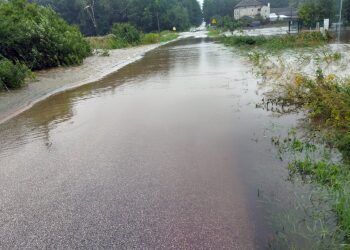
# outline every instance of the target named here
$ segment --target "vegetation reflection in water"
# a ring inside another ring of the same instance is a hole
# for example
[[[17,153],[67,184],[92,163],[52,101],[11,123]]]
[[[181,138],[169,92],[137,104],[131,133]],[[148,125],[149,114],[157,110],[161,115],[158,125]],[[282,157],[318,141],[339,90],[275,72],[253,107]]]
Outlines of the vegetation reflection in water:
[[[53,96],[37,104],[32,108],[26,111],[14,119],[8,121],[1,125],[2,132],[11,131],[10,133],[4,133],[0,139],[0,154],[8,152],[10,148],[15,148],[30,141],[48,137],[50,130],[60,124],[68,121],[74,118],[74,106],[81,101],[113,93],[117,91],[123,91],[123,88],[127,87],[129,82],[140,81],[156,75],[160,76],[166,74],[176,61],[171,55],[173,45],[166,45],[161,48],[153,52],[149,53],[140,61],[135,62],[121,69],[115,73],[99,81],[89,84],[84,85],[75,89],[66,91]],[[179,46],[185,46],[189,44],[197,44],[203,41],[199,39],[197,40],[183,40],[176,43]],[[156,66],[153,62],[157,62]],[[31,133],[26,132],[31,131]]]

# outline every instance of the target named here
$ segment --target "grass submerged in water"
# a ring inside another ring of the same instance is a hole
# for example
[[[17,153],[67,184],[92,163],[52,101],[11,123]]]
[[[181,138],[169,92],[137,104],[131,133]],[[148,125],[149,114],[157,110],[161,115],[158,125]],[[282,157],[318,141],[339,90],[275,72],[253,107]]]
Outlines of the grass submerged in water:
[[[277,51],[285,49],[301,48],[310,47],[316,47],[325,45],[329,41],[330,37],[326,36],[319,32],[302,32],[297,34],[284,35],[268,36],[237,36],[221,37],[219,41],[223,43],[227,46],[231,46],[240,48],[245,49],[249,49],[256,48],[263,49],[271,51]]]
[[[273,87],[273,91],[269,92],[262,104],[256,106],[267,106],[282,107],[277,110],[286,110],[296,112],[304,112],[306,117],[304,122],[310,134],[304,137],[297,138],[296,132],[289,134],[287,138],[272,138],[272,142],[278,150],[283,161],[283,154],[291,156],[288,160],[289,179],[301,177],[303,181],[311,183],[328,193],[323,199],[330,206],[330,211],[322,211],[322,207],[315,206],[314,210],[321,214],[331,212],[335,214],[337,227],[331,229],[327,228],[327,221],[315,219],[315,223],[319,221],[323,229],[313,239],[317,241],[326,249],[350,249],[350,220],[350,79],[338,77],[334,74],[325,74],[319,68],[314,76],[292,71],[292,79],[283,77]],[[330,36],[324,36],[319,32],[303,32],[295,35],[273,36],[269,37],[259,36],[255,37],[243,36],[221,37],[220,41],[228,46],[236,47],[244,51],[249,51],[247,55],[252,63],[260,69],[265,80],[277,80],[268,78],[274,76],[268,74],[271,66],[264,65],[271,53],[284,51],[288,49],[315,48],[325,46],[330,40]],[[329,64],[341,60],[341,53],[329,51],[318,59]],[[277,63],[282,63],[282,68],[285,67],[282,57],[278,57]],[[283,240],[289,242],[288,238]]]
[[[304,123],[309,129],[310,134],[302,139],[298,139],[295,133],[285,138],[273,138],[272,142],[278,149],[280,153],[287,153],[293,157],[288,164],[288,168],[291,178],[297,176],[301,176],[304,181],[316,184],[327,190],[330,194],[327,198],[337,218],[337,223],[339,227],[335,233],[344,235],[344,242],[350,242],[350,79],[337,77],[333,74],[324,75],[321,69],[317,69],[315,77],[308,76],[300,73],[296,73],[293,80],[278,86],[279,89],[272,94],[267,101],[277,106],[293,107],[294,112],[303,111],[307,118]],[[340,249],[350,249],[349,245],[339,243]]]

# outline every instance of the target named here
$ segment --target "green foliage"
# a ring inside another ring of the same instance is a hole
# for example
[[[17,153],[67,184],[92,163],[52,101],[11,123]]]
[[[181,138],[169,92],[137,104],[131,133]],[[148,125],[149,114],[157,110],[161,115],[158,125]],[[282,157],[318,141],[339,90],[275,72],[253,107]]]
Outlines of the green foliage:
[[[301,21],[303,21],[304,25],[311,27],[311,26],[315,24],[316,20],[316,16],[314,11],[314,7],[313,3],[307,3],[309,2],[305,3],[299,8],[298,15]]]
[[[343,18],[345,21],[348,26],[350,22],[350,0],[344,0],[343,3]]]
[[[91,53],[90,45],[83,38],[80,32],[74,27],[70,26],[51,9],[42,7],[35,4],[31,4],[24,0],[12,0],[0,2],[0,15],[1,19],[0,26],[0,88],[5,89],[18,88],[24,85],[26,77],[30,75],[30,70],[36,70],[63,65],[69,65],[81,63],[83,59]]]
[[[315,26],[316,22],[321,22],[325,19],[327,18],[334,21],[336,9],[336,1],[334,0],[307,0],[302,4],[301,4],[299,8],[298,15],[300,19],[307,27],[311,27]]]
[[[328,39],[319,32],[303,32],[295,35],[271,36],[267,37],[263,36],[254,36],[256,37],[248,36],[239,36],[225,37],[221,38],[221,42],[228,46],[232,46],[239,47],[247,49],[248,48],[255,47],[272,51],[275,50],[279,50],[295,48],[310,47],[314,47],[318,46],[325,45]]]
[[[338,188],[341,186],[341,182],[340,175],[342,168],[340,165],[329,163],[325,161],[320,161],[314,162],[309,158],[302,160],[296,160],[289,163],[289,168],[290,174],[294,175],[294,174],[298,173],[304,176],[309,176],[312,180],[321,184],[329,186],[333,188]]]
[[[114,36],[110,35],[106,36],[100,37],[86,37],[85,39],[89,42],[90,46],[94,49],[111,49],[115,48],[115,40]]]
[[[150,33],[143,35],[141,40],[141,44],[145,45],[149,44],[162,43],[170,41],[175,39],[178,38],[178,34],[174,32],[163,31],[165,32],[157,33]]]
[[[30,71],[27,66],[19,62],[13,63],[9,60],[0,56],[0,88],[3,89],[7,89],[18,88],[24,85],[25,83],[25,79],[28,75]]]
[[[218,37],[222,34],[222,30],[218,29],[214,27],[210,27],[208,32],[208,36],[211,37]]]
[[[174,6],[167,10],[162,22],[165,28],[165,29],[170,30],[174,27],[178,30],[185,30],[189,28],[191,26],[189,13],[187,13],[185,8],[179,4],[178,4]]]
[[[62,16],[69,23],[78,25],[81,31],[88,36],[104,35],[108,34],[115,23],[121,23],[130,22],[140,30],[144,32],[148,32],[164,30],[170,30],[174,25],[179,30],[184,30],[192,26],[197,26],[201,24],[202,20],[202,15],[200,6],[197,0],[115,0],[101,1],[81,0],[35,0],[40,4],[50,6]]]
[[[114,38],[125,43],[126,44],[132,44],[130,45],[138,44],[141,40],[141,32],[137,30],[137,28],[129,23],[117,23],[113,25],[112,30],[112,34],[116,37]]]
[[[150,33],[143,35],[143,36],[141,40],[141,43],[144,44],[151,44],[158,43],[160,40],[160,35],[157,33]]]
[[[218,16],[214,18],[218,21],[217,22],[216,27],[225,31],[230,31],[232,32],[238,29],[241,29],[243,24],[240,20],[235,20],[234,17],[230,16],[226,16],[220,17],[222,16]]]
[[[289,162],[288,166],[290,178],[294,178],[296,175],[300,175],[304,181],[316,183],[326,188],[330,192],[330,196],[327,198],[331,204],[337,216],[341,232],[336,232],[344,234],[346,239],[349,239],[350,235],[350,166],[344,163],[338,162],[336,163],[331,160],[332,149],[325,146],[321,147],[307,141],[303,140],[297,138],[295,131],[292,131],[285,139],[277,138],[272,139],[273,144],[277,147],[280,153],[291,153],[294,159]]]
[[[237,5],[240,0],[204,0],[203,5],[203,12],[204,18],[207,23],[210,23],[210,20],[215,17],[232,16],[235,5]]]
[[[174,32],[168,31],[164,31],[160,33],[160,35],[159,42],[163,43],[171,41],[177,39],[179,35],[177,35],[179,34]]]
[[[42,7],[35,4],[30,4],[23,0],[13,0],[7,3],[0,4],[0,15],[1,19],[0,26],[0,53],[5,57],[13,61],[17,60],[25,64],[31,69],[35,70],[63,65],[80,64],[84,58],[89,55],[91,51],[88,43],[83,38],[80,32],[74,27],[70,26],[51,9]]]
[[[141,38],[139,43],[130,44],[120,39],[115,39],[114,35],[110,35],[102,37],[89,37],[85,39],[90,43],[90,46],[94,49],[100,49],[105,50],[123,48],[131,46],[142,45],[161,43],[167,42],[175,39],[178,38],[178,34],[174,32],[166,31],[164,31],[160,33],[155,33],[141,34]]]
[[[314,79],[301,75],[296,75],[294,82],[286,86],[285,97],[290,103],[297,103],[308,110],[310,118],[312,118],[318,121],[323,121],[324,124],[338,130],[343,130],[347,133],[350,133],[350,81],[337,78],[336,76],[332,74],[324,76],[322,71],[318,70],[316,73],[316,78]]]
[[[297,139],[294,134],[283,140],[273,139],[273,143],[278,147],[280,153],[288,151],[292,152],[294,159],[289,162],[289,169],[291,176],[298,174],[306,179],[324,186],[332,192],[334,199],[332,200],[334,209],[338,217],[338,222],[348,239],[350,236],[350,151],[350,81],[347,79],[341,79],[332,74],[326,76],[319,68],[313,78],[300,74],[296,74],[293,82],[286,84],[283,90],[279,92],[277,99],[283,99],[284,105],[293,105],[297,107],[305,109],[313,128],[318,130],[324,143],[323,148],[331,150],[335,147],[342,153],[343,161],[332,162],[331,157],[326,157],[315,153],[317,147],[307,142]],[[335,61],[340,55],[333,55]],[[327,153],[328,156],[332,153]]]

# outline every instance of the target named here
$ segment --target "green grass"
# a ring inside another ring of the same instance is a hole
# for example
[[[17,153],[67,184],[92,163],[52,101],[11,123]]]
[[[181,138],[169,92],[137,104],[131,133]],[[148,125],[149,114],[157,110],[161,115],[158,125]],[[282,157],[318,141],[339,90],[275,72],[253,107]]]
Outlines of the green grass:
[[[317,184],[327,189],[330,195],[327,198],[332,207],[337,217],[337,221],[339,228],[332,233],[344,235],[344,241],[350,241],[350,165],[347,164],[338,160],[332,160],[333,149],[327,146],[311,142],[308,140],[297,138],[295,131],[291,131],[287,138],[273,138],[272,142],[278,149],[280,154],[289,153],[293,159],[289,161],[288,168],[291,179],[298,175],[302,177],[304,181]]]
[[[263,49],[271,51],[276,51],[286,49],[300,48],[311,47],[316,47],[324,45],[328,42],[328,38],[324,36],[319,32],[303,32],[295,35],[293,34],[288,35],[272,36],[241,36],[221,37],[219,40],[227,46],[231,46],[240,48],[245,49],[249,49],[256,48]]]
[[[210,30],[209,28],[208,35],[210,37],[219,37],[221,35],[222,31],[220,29],[212,28]]]
[[[333,209],[337,219],[338,227],[334,233],[344,235],[345,242],[350,242],[350,79],[338,77],[334,74],[325,75],[322,70],[318,69],[313,76],[297,73],[292,74],[289,81],[277,82],[273,90],[267,93],[267,102],[282,107],[286,110],[297,111],[303,111],[307,119],[304,119],[303,128],[309,128],[310,136],[304,135],[302,139],[297,139],[295,133],[285,138],[273,138],[272,142],[279,150],[280,155],[288,152],[288,168],[291,178],[301,176],[304,181],[313,183],[320,188],[327,190],[330,195],[326,199]],[[306,32],[295,35],[290,35],[267,37],[260,36],[256,37],[241,36],[220,38],[222,42],[229,46],[233,46],[251,52],[247,55],[254,65],[262,68],[266,62],[266,58],[269,54],[287,49],[313,48],[325,45],[330,40],[319,33]],[[343,55],[338,52],[325,51],[318,59],[326,63],[339,62]]]
[[[85,38],[93,49],[101,49],[103,50],[116,49],[128,47],[129,45],[123,41],[117,39],[112,35],[107,35],[109,36],[97,37],[89,37]]]
[[[342,79],[333,74],[326,75],[319,69],[316,73],[315,77],[306,76],[301,74],[296,74],[293,81],[279,86],[279,90],[271,100],[276,103],[283,103],[284,106],[293,106],[298,110],[304,110],[307,117],[306,123],[313,135],[312,137],[306,137],[304,140],[296,139],[295,134],[282,140],[274,138],[273,143],[278,147],[280,152],[289,151],[294,158],[289,162],[288,167],[291,176],[300,175],[304,179],[317,184],[328,189],[332,195],[331,202],[338,219],[338,224],[340,228],[345,234],[346,240],[350,241],[350,79]],[[336,158],[336,161],[330,157],[334,153],[334,149],[342,155],[342,159]],[[323,155],[317,152],[320,146],[329,153]],[[339,60],[340,54],[331,54],[332,60]]]
[[[136,46],[141,45],[146,45],[159,43],[163,43],[177,39],[179,35],[178,33],[168,31],[164,31],[159,34],[157,33],[151,33],[143,34],[141,37],[141,41],[138,43],[133,44],[129,44],[122,40],[116,39],[113,35],[109,35],[101,37],[87,37],[86,39],[90,44],[90,46],[94,49],[102,49],[104,50],[117,49]]]
[[[179,34],[174,32],[166,31],[164,31],[160,33],[160,38],[159,42],[164,43],[164,42],[168,42],[176,39],[179,37]]]

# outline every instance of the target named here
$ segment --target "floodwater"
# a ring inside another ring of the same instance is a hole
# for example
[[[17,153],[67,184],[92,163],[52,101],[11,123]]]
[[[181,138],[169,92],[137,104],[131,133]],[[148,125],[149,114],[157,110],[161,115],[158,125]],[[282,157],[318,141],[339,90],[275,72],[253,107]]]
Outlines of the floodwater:
[[[272,135],[284,134],[298,121],[294,115],[279,117],[256,107],[256,103],[261,100],[260,80],[251,70],[251,66],[242,58],[227,48],[210,40],[202,38],[181,40],[149,52],[143,59],[128,66],[101,81],[70,90],[51,97],[0,126],[0,249],[28,248],[89,249],[111,248],[120,249],[264,249],[277,230],[271,217],[271,210],[275,215],[281,206],[287,210],[294,207],[291,203],[294,193],[308,189],[286,181],[287,171],[275,154],[270,141]]]

